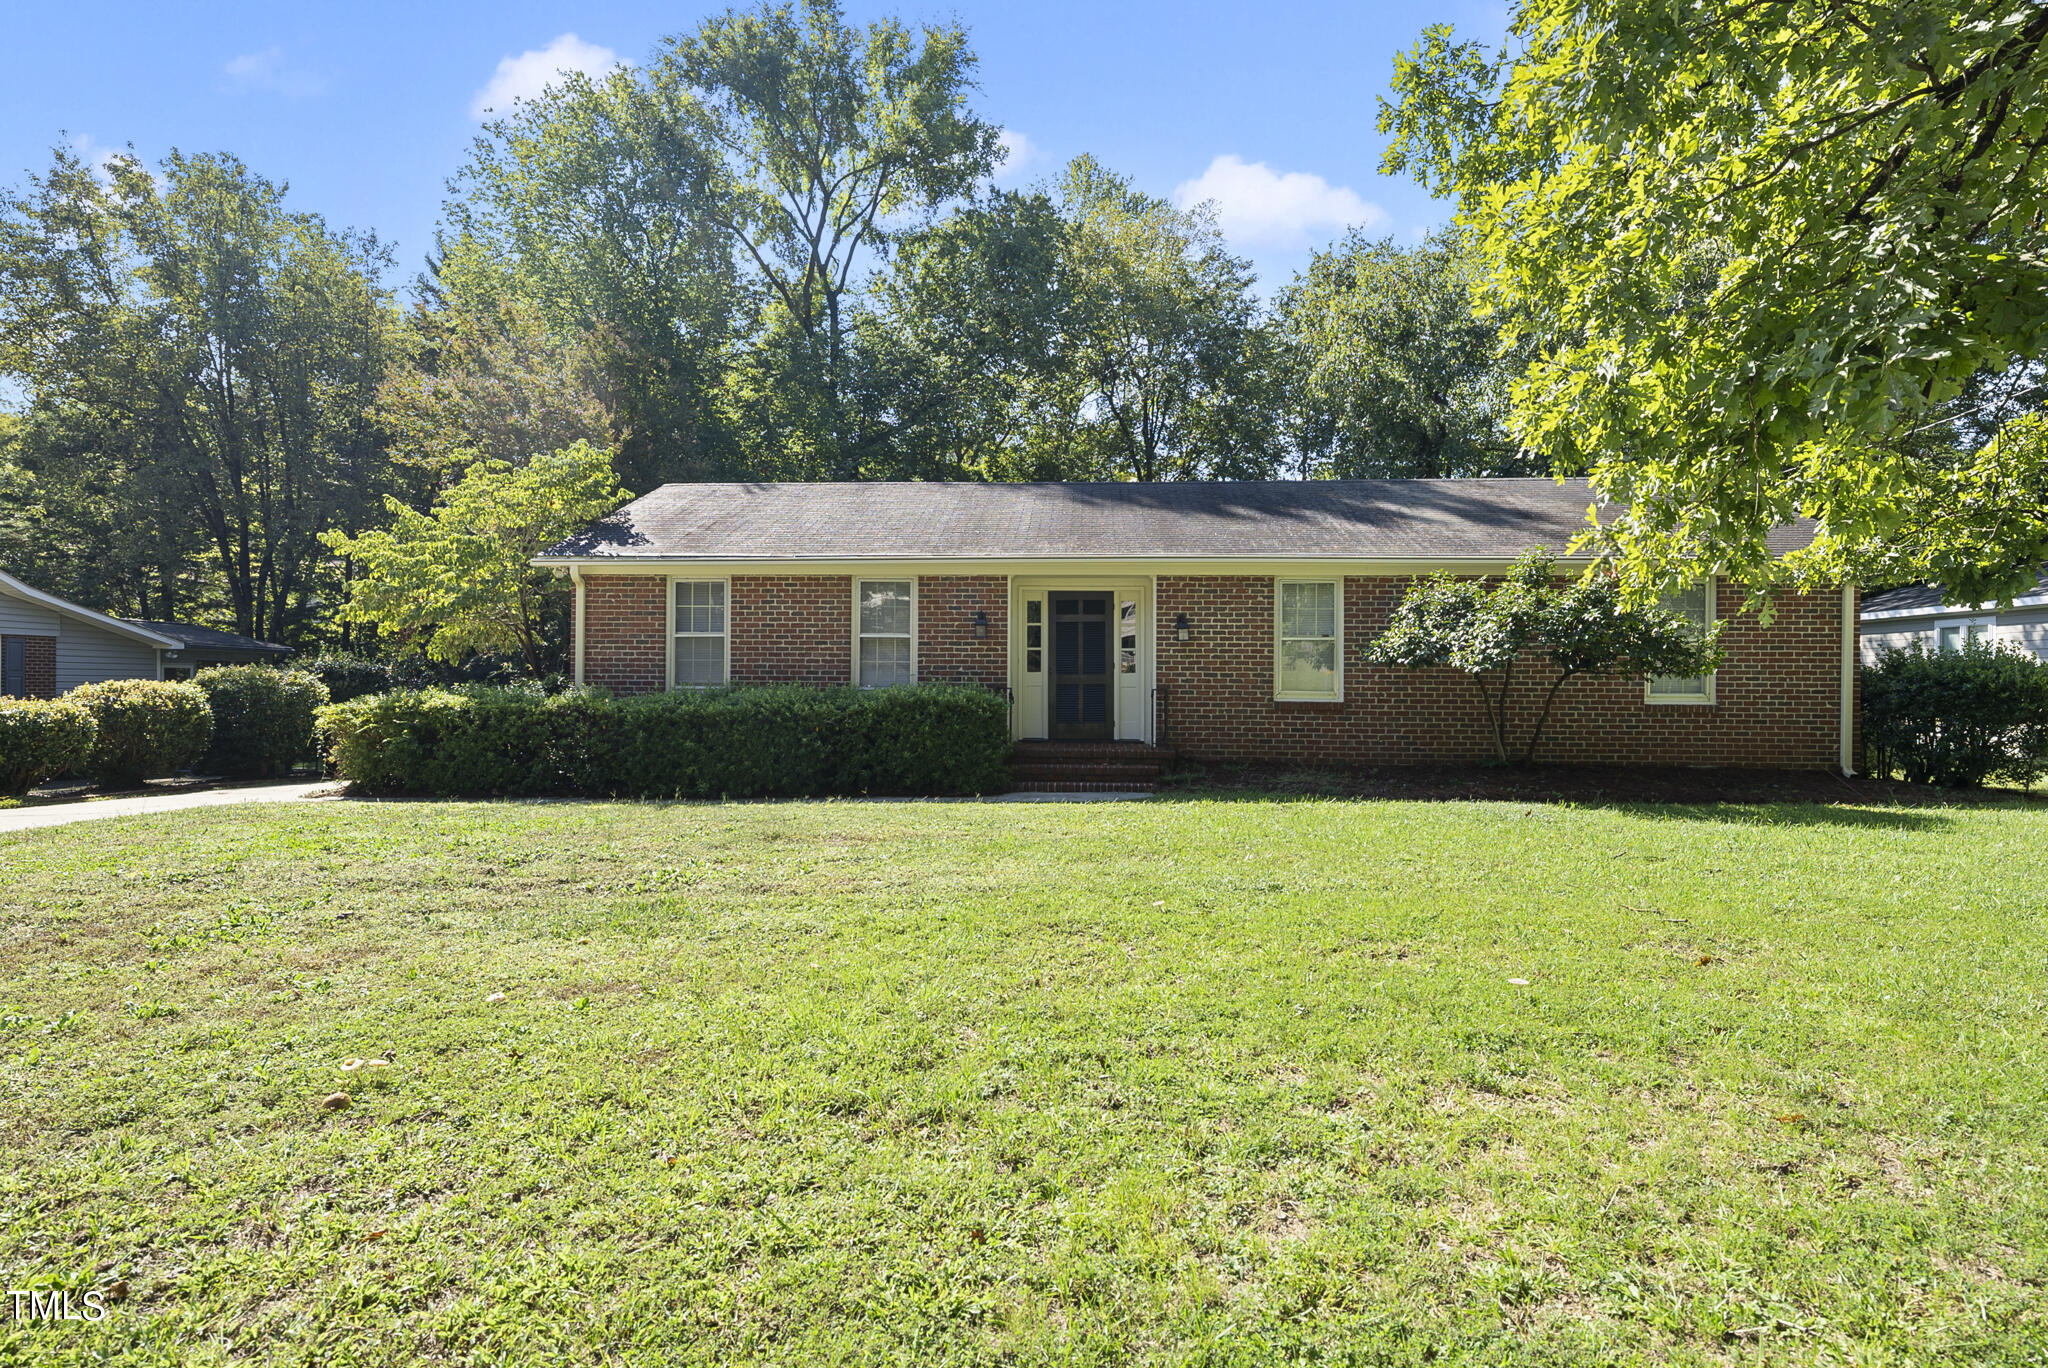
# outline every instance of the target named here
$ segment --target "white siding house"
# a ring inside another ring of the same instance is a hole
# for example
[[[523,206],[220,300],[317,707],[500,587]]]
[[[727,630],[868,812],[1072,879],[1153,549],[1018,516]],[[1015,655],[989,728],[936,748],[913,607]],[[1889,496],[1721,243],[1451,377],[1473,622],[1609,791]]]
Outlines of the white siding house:
[[[1859,616],[1862,661],[1871,665],[1885,648],[1905,649],[1917,645],[1928,651],[1955,649],[1971,639],[2003,644],[2048,660],[2048,573],[2044,573],[2034,589],[2017,597],[2009,609],[2001,611],[1995,606],[1950,605],[1938,586],[1908,586],[1871,595],[1864,600]]]

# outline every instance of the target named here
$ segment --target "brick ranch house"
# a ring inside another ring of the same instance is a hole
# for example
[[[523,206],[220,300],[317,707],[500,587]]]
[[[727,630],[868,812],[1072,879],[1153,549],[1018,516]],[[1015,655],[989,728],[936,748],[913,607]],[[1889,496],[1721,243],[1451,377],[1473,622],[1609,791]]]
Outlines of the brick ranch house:
[[[1359,658],[1414,575],[1498,573],[1531,546],[1562,551],[1582,527],[1591,501],[1586,484],[1537,478],[1239,483],[977,484],[973,483],[667,484],[536,557],[574,580],[575,678],[623,694],[724,683],[884,684],[968,680],[1008,694],[1016,740],[1151,743],[1200,760],[1350,765],[1477,761],[1494,752],[1471,682],[1450,673],[1367,666]],[[1847,589],[1781,597],[1771,626],[1746,613],[1729,619],[1725,665],[1708,679],[1577,679],[1560,693],[1539,759],[1579,762],[1851,769],[1855,726],[1856,597]],[[1736,602],[1710,579],[1679,600],[1703,619]],[[1525,722],[1547,682],[1532,675],[1516,689]],[[1790,527],[1778,534],[1780,555],[1810,534]]]

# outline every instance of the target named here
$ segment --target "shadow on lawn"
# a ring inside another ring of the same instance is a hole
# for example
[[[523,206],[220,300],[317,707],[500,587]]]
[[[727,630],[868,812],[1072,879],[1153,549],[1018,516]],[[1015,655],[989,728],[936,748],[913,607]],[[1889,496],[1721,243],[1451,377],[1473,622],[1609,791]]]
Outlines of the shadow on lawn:
[[[1939,831],[1955,825],[1954,809],[1992,806],[2042,807],[2041,799],[2008,792],[1959,792],[1867,779],[1848,780],[1826,772],[1576,766],[1390,766],[1343,770],[1293,770],[1259,767],[1233,767],[1182,774],[1162,785],[1161,797],[1208,801],[1300,801],[1338,799],[1371,801],[1484,802],[1611,809],[1658,819],[1711,820],[1744,825],[1859,827]]]

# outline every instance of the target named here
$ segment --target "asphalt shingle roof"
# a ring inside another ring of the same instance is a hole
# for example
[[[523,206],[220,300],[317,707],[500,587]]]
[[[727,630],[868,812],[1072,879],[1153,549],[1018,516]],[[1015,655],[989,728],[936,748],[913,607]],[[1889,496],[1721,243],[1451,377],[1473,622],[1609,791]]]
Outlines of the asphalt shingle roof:
[[[542,560],[805,560],[1235,558],[1498,559],[1541,545],[1560,553],[1584,527],[1591,498],[1586,482],[1529,478],[1177,483],[682,483],[665,485],[549,549]],[[1810,538],[1804,527],[1783,529],[1772,541],[1781,554]]]
[[[1947,607],[1944,590],[1938,585],[1921,584],[1901,587],[1872,594],[1862,601],[1858,616],[1866,618],[1881,614],[1937,612]],[[2016,596],[2016,602],[2032,603],[2048,596],[2048,569],[2044,569],[2034,590]]]
[[[227,649],[265,653],[289,654],[288,647],[224,631],[185,623],[130,619],[123,619],[131,624],[180,641],[186,648]]]

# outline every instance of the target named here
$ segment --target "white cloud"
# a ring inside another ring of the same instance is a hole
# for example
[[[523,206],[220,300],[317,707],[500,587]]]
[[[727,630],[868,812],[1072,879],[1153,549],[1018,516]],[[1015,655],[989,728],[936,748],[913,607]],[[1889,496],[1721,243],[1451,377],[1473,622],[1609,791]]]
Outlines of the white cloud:
[[[289,64],[281,48],[274,45],[263,50],[236,56],[224,64],[223,71],[234,88],[242,90],[259,90],[291,97],[309,97],[323,93],[327,84],[325,78]]]
[[[577,71],[596,78],[623,64],[612,49],[583,41],[574,32],[561,34],[544,47],[500,59],[492,79],[472,98],[471,117],[482,120],[494,113],[509,113],[514,101],[536,99],[563,73]]]
[[[1042,158],[1043,152],[1022,132],[1004,127],[1000,132],[1000,157],[991,179],[997,184],[1015,184],[1029,165]]]
[[[1216,157],[1199,178],[1181,183],[1173,192],[1173,201],[1184,209],[1206,201],[1215,203],[1218,225],[1236,247],[1300,250],[1351,227],[1374,227],[1386,222],[1387,214],[1348,187],[1332,186],[1320,176],[1303,172],[1278,173],[1263,162],[1248,163],[1232,153]]]

